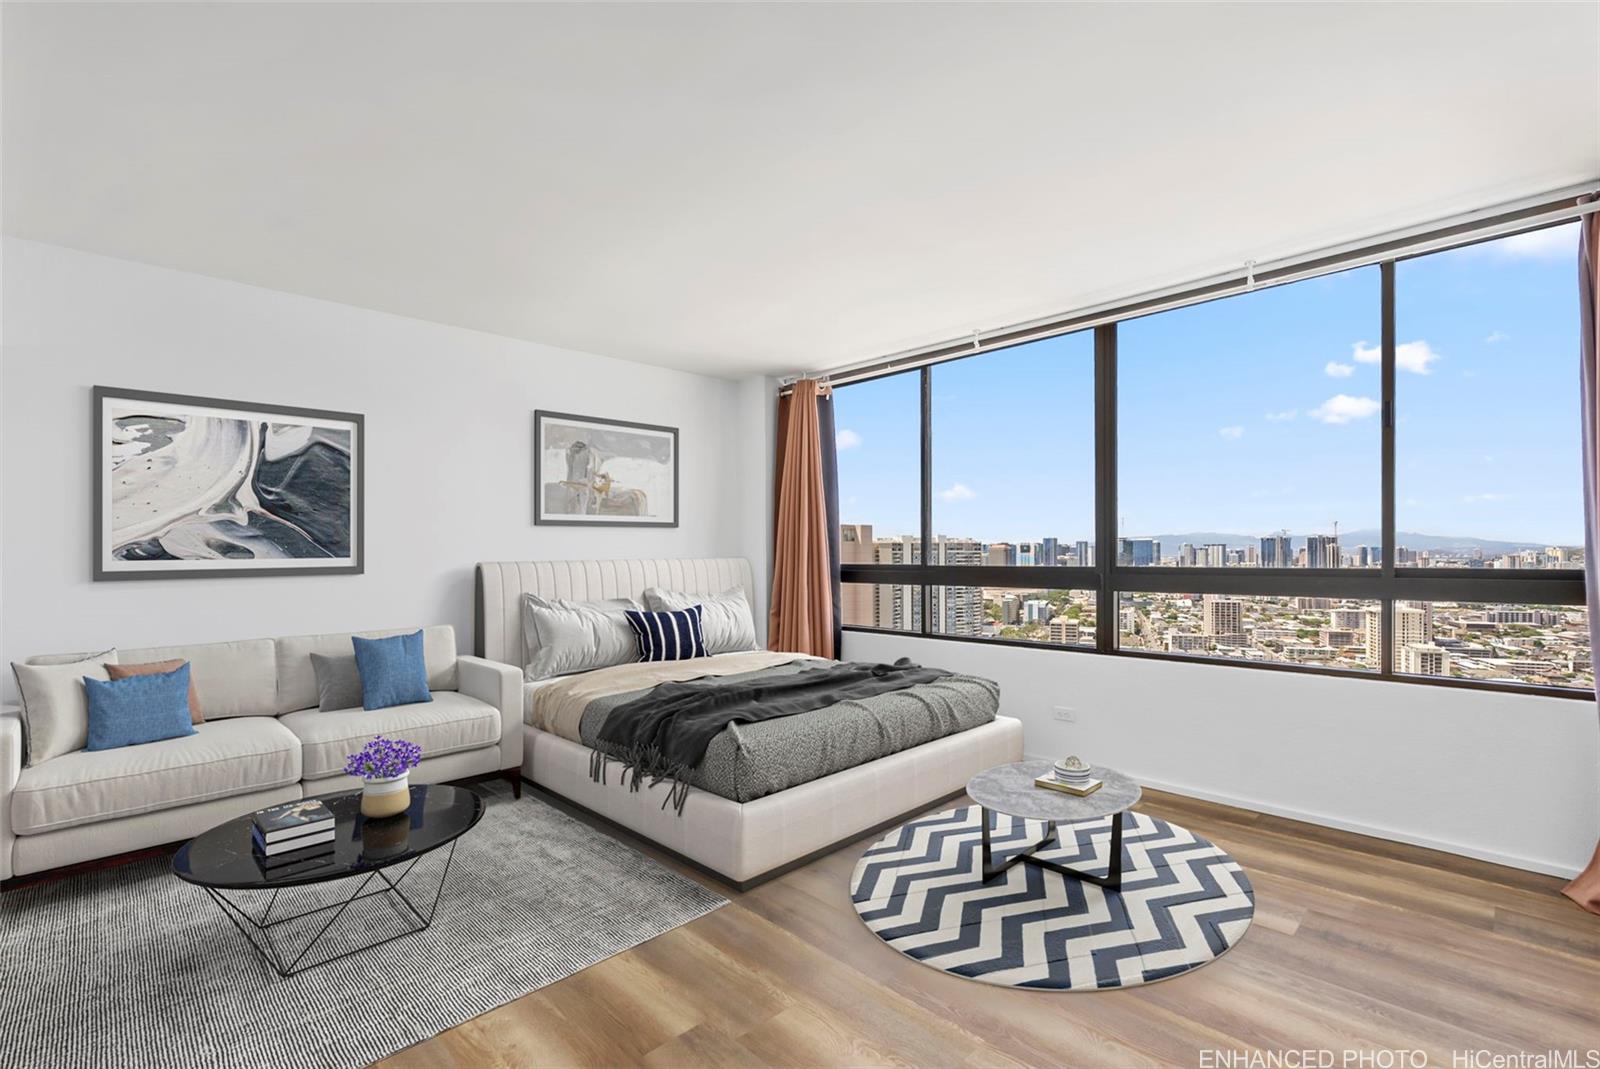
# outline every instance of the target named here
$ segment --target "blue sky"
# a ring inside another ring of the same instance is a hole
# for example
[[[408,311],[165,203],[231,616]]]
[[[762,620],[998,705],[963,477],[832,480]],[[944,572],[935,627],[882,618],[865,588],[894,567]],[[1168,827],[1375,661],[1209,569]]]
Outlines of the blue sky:
[[[1379,269],[1373,266],[1126,322],[1119,327],[1119,511],[1127,534],[1211,531],[1259,534],[1285,527],[1295,534],[1379,527]],[[1397,527],[1404,531],[1565,544],[1582,544],[1575,224],[1403,262],[1397,266]],[[1093,351],[1087,332],[939,365],[933,369],[935,532],[986,539],[1093,538]],[[878,534],[912,533],[918,528],[918,385],[912,372],[836,390],[842,520],[874,524]]]

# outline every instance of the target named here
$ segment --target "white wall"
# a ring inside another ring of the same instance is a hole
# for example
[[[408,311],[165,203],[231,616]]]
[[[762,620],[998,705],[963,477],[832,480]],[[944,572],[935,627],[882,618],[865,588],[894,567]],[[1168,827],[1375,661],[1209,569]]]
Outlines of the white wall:
[[[1002,712],[1023,721],[1028,755],[1058,757],[1071,753],[1124,770],[1148,786],[1560,875],[1573,875],[1587,862],[1600,831],[1600,731],[1593,702],[1194,664],[846,632],[845,657],[879,661],[907,655],[922,663],[989,677],[1002,684]],[[1074,710],[1071,724],[1053,719],[1056,705]]]
[[[455,625],[463,651],[472,647],[472,564],[482,559],[734,555],[742,551],[749,514],[738,487],[745,472],[735,460],[748,446],[738,383],[583,354],[8,238],[3,245],[3,537],[0,564],[0,659],[45,652],[443,622]],[[362,576],[91,582],[91,387],[97,384],[357,412],[366,414],[366,571]],[[681,446],[681,527],[663,530],[536,527],[532,524],[532,412],[538,407],[678,426]]]

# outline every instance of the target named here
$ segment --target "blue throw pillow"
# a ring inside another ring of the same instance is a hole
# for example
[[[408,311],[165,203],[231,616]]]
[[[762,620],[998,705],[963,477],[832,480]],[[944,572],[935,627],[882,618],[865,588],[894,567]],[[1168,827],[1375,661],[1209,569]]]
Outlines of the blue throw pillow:
[[[188,701],[190,666],[185,664],[173,671],[106,681],[85,677],[88,727],[86,749],[92,752],[195,734]]]
[[[422,630],[410,634],[378,639],[352,637],[357,668],[361,680],[364,710],[375,710],[399,705],[430,702]]]
[[[703,639],[701,619],[703,608],[700,604],[683,610],[653,612],[629,610],[624,614],[635,635],[640,662],[680,660],[707,656]]]

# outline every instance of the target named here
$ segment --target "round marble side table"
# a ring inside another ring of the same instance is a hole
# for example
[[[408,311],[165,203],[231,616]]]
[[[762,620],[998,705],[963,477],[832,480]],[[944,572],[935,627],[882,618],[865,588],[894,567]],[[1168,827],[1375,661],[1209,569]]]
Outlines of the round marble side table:
[[[1051,773],[1053,761],[1035,760],[998,766],[975,775],[967,784],[967,793],[980,807],[982,823],[982,875],[987,882],[1021,861],[1115,890],[1120,888],[1122,875],[1122,813],[1137,803],[1142,795],[1140,787],[1128,777],[1109,768],[1094,766],[1091,774],[1103,783],[1093,794],[1079,796],[1036,786],[1034,780]],[[1033,855],[1036,851],[1057,844],[1057,825],[1101,819],[1111,815],[1110,869],[1105,877],[1079,871]],[[1015,854],[997,866],[991,865],[990,809],[1017,818],[1046,821],[1047,835],[1038,843]]]

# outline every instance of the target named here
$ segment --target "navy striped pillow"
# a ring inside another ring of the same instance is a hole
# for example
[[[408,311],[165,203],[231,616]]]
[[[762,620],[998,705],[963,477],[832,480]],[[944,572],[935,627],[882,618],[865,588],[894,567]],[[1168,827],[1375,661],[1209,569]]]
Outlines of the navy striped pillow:
[[[689,659],[707,656],[703,638],[701,620],[703,607],[697,604],[683,610],[658,612],[626,610],[625,615],[637,641],[640,663]]]

